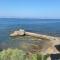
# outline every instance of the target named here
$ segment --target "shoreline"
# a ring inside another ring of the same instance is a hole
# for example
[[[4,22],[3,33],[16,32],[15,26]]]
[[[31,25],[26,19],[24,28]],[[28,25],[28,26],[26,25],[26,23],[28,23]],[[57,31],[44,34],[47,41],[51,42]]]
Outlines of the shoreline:
[[[43,52],[47,53],[52,54],[50,53],[56,54],[54,53],[59,53],[59,52],[56,48],[55,46],[58,45],[60,45],[60,38],[51,36],[44,35],[35,33],[29,32],[27,32],[22,29],[21,29],[17,31],[15,31],[11,34],[9,35],[12,36],[25,36],[25,35],[29,36],[36,37],[43,40],[50,41],[50,42],[48,43],[52,45],[50,46]]]
[[[13,37],[14,36],[23,36],[27,35],[25,36],[30,36],[42,39],[42,40],[46,39],[44,40],[56,40],[60,37],[57,37],[46,35],[34,33],[32,32],[28,32],[22,29],[21,29],[17,31],[15,31],[9,35]]]

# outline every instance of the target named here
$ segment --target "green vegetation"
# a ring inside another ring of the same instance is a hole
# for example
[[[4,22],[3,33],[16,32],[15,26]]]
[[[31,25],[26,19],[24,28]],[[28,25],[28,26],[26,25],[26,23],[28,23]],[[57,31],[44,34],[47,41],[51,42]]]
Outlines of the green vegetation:
[[[8,50],[4,50],[0,52],[0,60],[47,60],[47,57],[49,57],[49,55],[45,55],[37,53],[31,54],[33,53],[28,52],[30,53],[27,53],[21,50],[17,49],[6,49]]]

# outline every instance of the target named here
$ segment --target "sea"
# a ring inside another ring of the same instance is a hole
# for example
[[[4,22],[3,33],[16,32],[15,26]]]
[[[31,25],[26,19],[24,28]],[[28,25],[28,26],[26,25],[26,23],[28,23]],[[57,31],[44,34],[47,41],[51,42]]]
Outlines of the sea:
[[[53,36],[60,37],[60,19],[27,19],[13,18],[0,18],[0,49],[14,48],[23,48],[20,46],[27,44],[39,44],[43,43],[38,41],[37,43],[37,40],[33,41],[32,41],[29,36],[28,39],[26,36],[25,38],[18,36],[20,37],[10,37],[10,34],[17,30],[22,29],[26,30],[25,31],[37,33],[46,35]]]

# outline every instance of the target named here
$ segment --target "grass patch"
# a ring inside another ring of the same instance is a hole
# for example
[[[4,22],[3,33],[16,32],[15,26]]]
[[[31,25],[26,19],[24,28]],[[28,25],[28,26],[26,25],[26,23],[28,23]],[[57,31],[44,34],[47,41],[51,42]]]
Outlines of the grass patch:
[[[50,56],[49,55],[45,55],[38,53],[33,54],[31,53],[27,53],[21,50],[17,49],[6,49],[8,50],[4,50],[0,52],[0,60],[48,60],[46,59]]]

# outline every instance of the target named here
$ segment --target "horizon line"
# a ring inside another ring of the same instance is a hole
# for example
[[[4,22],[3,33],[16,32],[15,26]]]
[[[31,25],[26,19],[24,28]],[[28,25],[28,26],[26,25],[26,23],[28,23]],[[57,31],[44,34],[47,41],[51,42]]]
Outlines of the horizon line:
[[[60,19],[60,18],[24,18],[12,17],[0,17],[0,19],[2,19],[6,18],[7,19],[9,18],[12,19],[10,18],[15,19]]]

